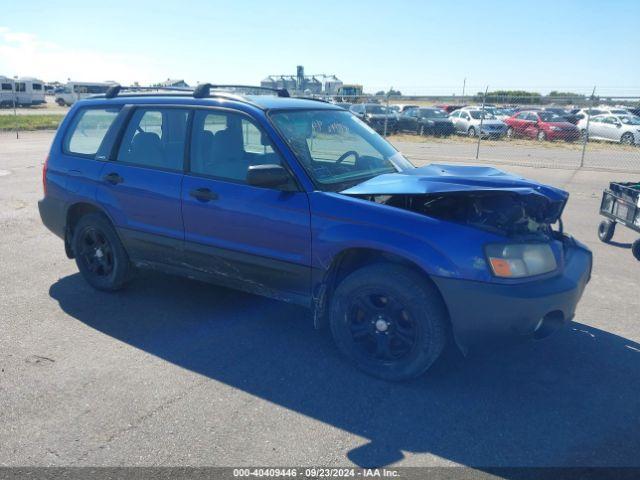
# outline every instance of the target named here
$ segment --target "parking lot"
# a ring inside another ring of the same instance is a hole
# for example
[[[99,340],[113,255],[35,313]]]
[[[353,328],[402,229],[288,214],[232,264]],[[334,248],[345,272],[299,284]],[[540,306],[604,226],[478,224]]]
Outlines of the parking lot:
[[[501,168],[569,190],[571,197],[564,215],[564,228],[594,250],[594,272],[572,325],[546,340],[483,353],[467,359],[450,350],[425,377],[406,384],[389,384],[361,374],[339,356],[327,331],[313,331],[309,313],[299,307],[154,272],[141,275],[126,291],[111,294],[94,291],[81,278],[73,261],[66,259],[62,242],[41,225],[36,204],[42,193],[41,170],[53,132],[24,132],[18,141],[13,134],[0,132],[0,308],[3,330],[0,343],[0,465],[148,465],[451,466],[640,466],[640,297],[638,291],[640,264],[629,252],[635,235],[619,227],[611,246],[600,243],[596,235],[601,192],[611,180],[640,181],[640,174],[616,171],[626,152],[597,159],[596,170],[576,169],[576,149],[530,145],[511,152],[508,144],[486,148],[483,163],[518,163]],[[474,143],[403,138],[391,139],[415,163],[473,162]],[[532,168],[555,165],[565,168]]]

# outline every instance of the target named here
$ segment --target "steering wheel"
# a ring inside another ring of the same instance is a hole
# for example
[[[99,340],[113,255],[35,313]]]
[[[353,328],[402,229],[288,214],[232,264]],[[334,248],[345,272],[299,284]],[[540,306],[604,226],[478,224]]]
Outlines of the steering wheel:
[[[359,160],[360,156],[356,151],[351,150],[349,151],[348,151],[343,154],[337,159],[336,164],[340,164],[341,163],[347,158],[352,155],[355,157],[355,161],[357,162]]]

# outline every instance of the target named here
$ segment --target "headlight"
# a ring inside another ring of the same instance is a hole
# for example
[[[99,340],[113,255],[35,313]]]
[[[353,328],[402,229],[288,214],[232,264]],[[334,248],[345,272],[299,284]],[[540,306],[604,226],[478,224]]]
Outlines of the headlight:
[[[429,125],[433,125],[436,123],[432,120],[428,120],[425,122]]]
[[[539,275],[553,271],[557,268],[557,263],[551,247],[547,244],[518,244],[500,245],[492,244],[486,246],[486,253],[490,266],[495,276],[506,278],[518,278]]]
[[[555,126],[551,126],[550,129],[554,131],[559,131],[562,129],[559,127]]]

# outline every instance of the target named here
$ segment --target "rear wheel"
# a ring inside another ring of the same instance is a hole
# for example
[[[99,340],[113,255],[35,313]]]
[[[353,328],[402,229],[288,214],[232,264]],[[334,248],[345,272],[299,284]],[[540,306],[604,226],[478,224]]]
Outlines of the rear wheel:
[[[130,278],[131,270],[129,258],[116,233],[107,218],[100,214],[89,214],[82,217],[74,229],[72,245],[78,269],[88,283],[96,289],[110,291],[117,290],[123,287]]]
[[[467,133],[469,137],[475,137],[476,135],[476,131],[475,127],[470,127]]]
[[[335,291],[332,299],[330,320],[332,333],[338,348],[362,370],[369,374],[386,380],[397,381],[417,377],[426,371],[439,356],[445,346],[447,317],[445,306],[436,288],[427,280],[409,268],[392,264],[377,264],[362,268],[352,273],[341,282]]]
[[[539,130],[537,134],[537,137],[538,141],[545,141],[546,139],[546,134],[543,130]]]
[[[610,220],[604,220],[599,223],[598,229],[598,236],[601,241],[607,243],[611,240],[614,234],[616,223]]]
[[[640,239],[638,239],[634,241],[632,245],[632,252],[635,258],[640,261]]]
[[[620,141],[623,144],[629,145],[633,145],[634,143],[634,137],[632,133],[630,132],[626,132],[628,133],[623,134]]]

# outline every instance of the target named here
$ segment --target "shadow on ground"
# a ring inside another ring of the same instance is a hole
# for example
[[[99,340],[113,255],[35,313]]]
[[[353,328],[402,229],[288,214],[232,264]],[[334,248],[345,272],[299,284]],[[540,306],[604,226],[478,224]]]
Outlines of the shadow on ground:
[[[51,286],[50,294],[66,313],[95,329],[165,360],[320,421],[368,439],[369,443],[347,453],[350,460],[361,466],[384,466],[401,459],[405,452],[430,453],[467,466],[640,466],[640,345],[610,333],[576,323],[545,341],[531,343],[467,359],[450,352],[422,378],[406,384],[389,384],[360,374],[339,356],[327,331],[312,331],[308,311],[297,307],[175,277],[146,273],[123,292],[112,295],[91,290],[78,274],[63,278]]]

